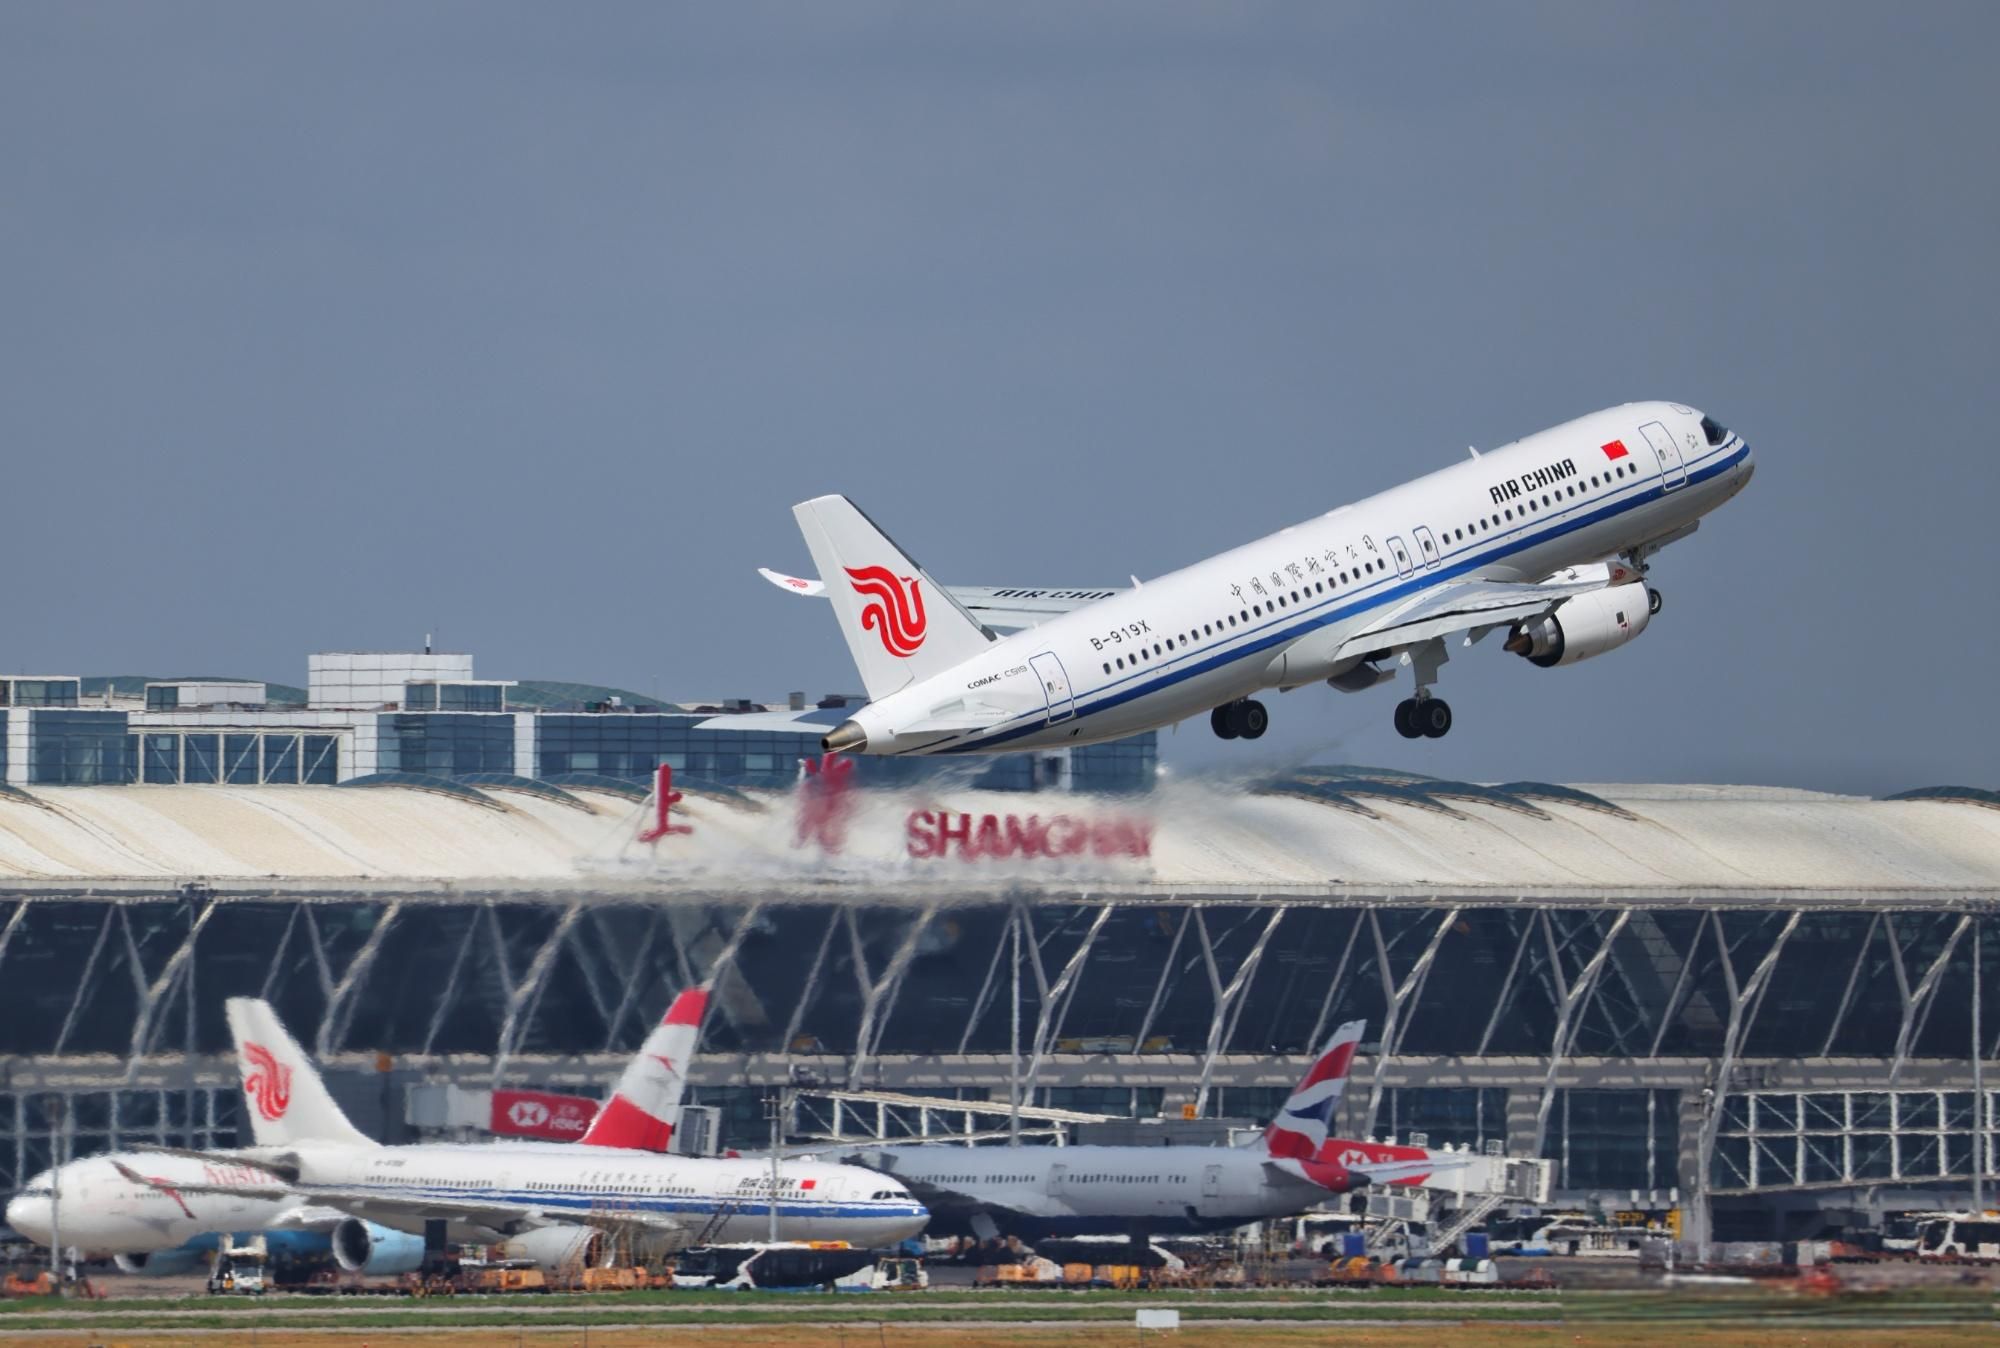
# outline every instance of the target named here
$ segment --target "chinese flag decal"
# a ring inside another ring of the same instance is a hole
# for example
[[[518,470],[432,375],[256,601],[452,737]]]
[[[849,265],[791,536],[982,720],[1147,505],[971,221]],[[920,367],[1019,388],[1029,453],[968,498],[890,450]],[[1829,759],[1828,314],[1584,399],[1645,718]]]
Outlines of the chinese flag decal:
[[[1627,457],[1628,451],[1621,439],[1616,439],[1602,445],[1602,450],[1608,460],[1615,460]]]

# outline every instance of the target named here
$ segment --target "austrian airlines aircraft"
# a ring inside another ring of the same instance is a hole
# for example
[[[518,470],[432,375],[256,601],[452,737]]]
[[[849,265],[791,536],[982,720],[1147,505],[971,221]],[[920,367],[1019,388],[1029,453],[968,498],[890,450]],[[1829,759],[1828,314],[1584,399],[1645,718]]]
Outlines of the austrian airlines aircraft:
[[[1432,693],[1451,637],[1463,633],[1465,646],[1504,628],[1506,649],[1544,667],[1575,663],[1623,645],[1643,632],[1662,601],[1646,583],[1652,554],[1696,530],[1702,517],[1741,490],[1754,471],[1746,442],[1697,410],[1674,402],[1641,402],[1600,411],[1452,466],[1127,590],[940,587],[843,496],[818,497],[793,508],[821,580],[763,573],[784,590],[830,597],[871,701],[823,739],[826,750],[879,754],[985,753],[1111,740],[1206,712],[1219,737],[1257,739],[1269,721],[1256,692],[1322,683],[1359,692],[1411,669],[1415,693],[1396,707],[1395,724],[1405,737],[1442,737],[1453,723],[1449,705]]]
[[[1462,1160],[1433,1155],[1424,1149],[1352,1142],[1329,1136],[1365,1024],[1358,1021],[1339,1026],[1258,1144],[1246,1147],[1076,1145],[1061,1147],[897,1145],[855,1151],[846,1158],[900,1179],[932,1210],[931,1235],[1012,1236],[1031,1241],[1060,1236],[1206,1233],[1300,1212],[1368,1183],[1413,1183]]]

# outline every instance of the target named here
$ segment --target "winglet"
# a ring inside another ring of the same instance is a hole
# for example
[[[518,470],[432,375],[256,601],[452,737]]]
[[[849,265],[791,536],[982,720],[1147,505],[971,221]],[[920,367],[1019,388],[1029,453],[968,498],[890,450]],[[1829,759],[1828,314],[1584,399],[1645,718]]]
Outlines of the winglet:
[[[797,577],[760,567],[759,574],[772,584],[787,592],[809,597],[825,597],[827,592],[825,582],[821,580]]]

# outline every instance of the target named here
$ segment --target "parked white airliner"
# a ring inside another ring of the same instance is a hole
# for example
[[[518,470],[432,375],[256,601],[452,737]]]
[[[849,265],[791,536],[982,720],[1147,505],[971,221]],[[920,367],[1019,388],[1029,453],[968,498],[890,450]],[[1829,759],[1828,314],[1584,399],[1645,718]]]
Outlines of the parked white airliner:
[[[1395,725],[1407,738],[1444,736],[1453,722],[1449,705],[1431,692],[1455,634],[1468,646],[1495,629],[1507,629],[1505,648],[1543,667],[1574,663],[1630,642],[1660,609],[1660,593],[1647,585],[1650,557],[1743,488],[1754,471],[1748,444],[1699,411],[1678,403],[1644,401],[1592,413],[1129,589],[941,588],[845,497],[826,495],[793,507],[821,580],[763,573],[784,590],[831,599],[871,701],[824,737],[825,749],[873,754],[985,753],[1110,740],[1207,712],[1219,737],[1257,739],[1269,722],[1257,692],[1325,682],[1346,692],[1367,689],[1410,667],[1415,693],[1396,707]]]
[[[84,1157],[35,1176],[7,1205],[7,1224],[44,1246],[55,1237],[55,1207],[60,1195],[62,1242],[90,1257],[112,1256],[125,1271],[173,1272],[194,1266],[222,1234],[263,1232],[272,1255],[300,1259],[331,1255],[342,1268],[376,1275],[412,1271],[422,1263],[422,1241],[291,1194],[263,1196],[269,1174],[236,1165],[227,1157],[128,1151]],[[628,1065],[576,1146],[666,1152],[680,1117],[687,1065],[693,1057],[710,991],[705,985],[682,990]],[[282,1112],[289,1108],[289,1077],[269,1070],[254,1076],[259,1093],[245,1103]],[[255,1185],[259,1196],[214,1190],[213,1186]]]
[[[407,1272],[421,1261],[425,1221],[442,1221],[451,1240],[511,1244],[511,1254],[553,1266],[584,1253],[599,1230],[621,1226],[675,1245],[707,1228],[717,1238],[767,1235],[773,1187],[768,1165],[657,1155],[669,1141],[707,990],[684,992],[635,1057],[585,1136],[576,1143],[380,1146],[353,1128],[267,1003],[246,998],[228,1002],[256,1147],[230,1153],[148,1152],[89,1158],[64,1167],[62,1230],[65,1246],[127,1255],[174,1250],[198,1253],[201,1233],[220,1231],[324,1232],[341,1267],[371,1273]],[[926,1213],[901,1187],[855,1167],[789,1165],[780,1170],[776,1192],[780,1232],[790,1238],[846,1239],[864,1245],[893,1242],[921,1229]],[[10,1225],[47,1243],[54,1177],[45,1171],[8,1208]]]
[[[1417,1147],[1368,1143],[1334,1137],[1331,1130],[1365,1026],[1357,1020],[1338,1027],[1256,1145],[1233,1147],[1116,1145],[1025,1147],[900,1144],[851,1150],[844,1157],[904,1180],[932,1211],[929,1235],[971,1235],[986,1241],[1003,1235],[1033,1242],[1053,1237],[1122,1235],[1141,1240],[1163,1234],[1216,1232],[1305,1210],[1365,1184],[1413,1183],[1464,1162]]]

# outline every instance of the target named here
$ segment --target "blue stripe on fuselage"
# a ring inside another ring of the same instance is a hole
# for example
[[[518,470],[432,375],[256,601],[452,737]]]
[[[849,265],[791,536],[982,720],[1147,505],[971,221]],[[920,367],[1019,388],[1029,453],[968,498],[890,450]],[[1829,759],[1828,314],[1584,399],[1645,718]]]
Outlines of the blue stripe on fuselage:
[[[1672,495],[1721,474],[1748,455],[1748,443],[1739,439],[1736,449],[1709,456],[1713,461],[1668,488],[1657,478],[1633,494],[1531,532],[1519,525],[1510,541],[1503,535],[1491,550],[1397,580],[1376,582],[1389,587],[1369,597],[1364,592],[1343,600],[1323,599],[1318,611],[1276,619],[1252,631],[1253,640],[1153,675],[1133,674],[1075,698],[1076,714],[1062,723],[1075,725],[1088,716],[1152,694],[1179,682],[1234,663],[1264,650],[1290,643],[1307,632],[1426,589],[1567,534]],[[1051,725],[1045,709],[1029,714],[1030,723],[983,734],[978,738],[921,752],[949,754],[973,752],[1041,731]]]

